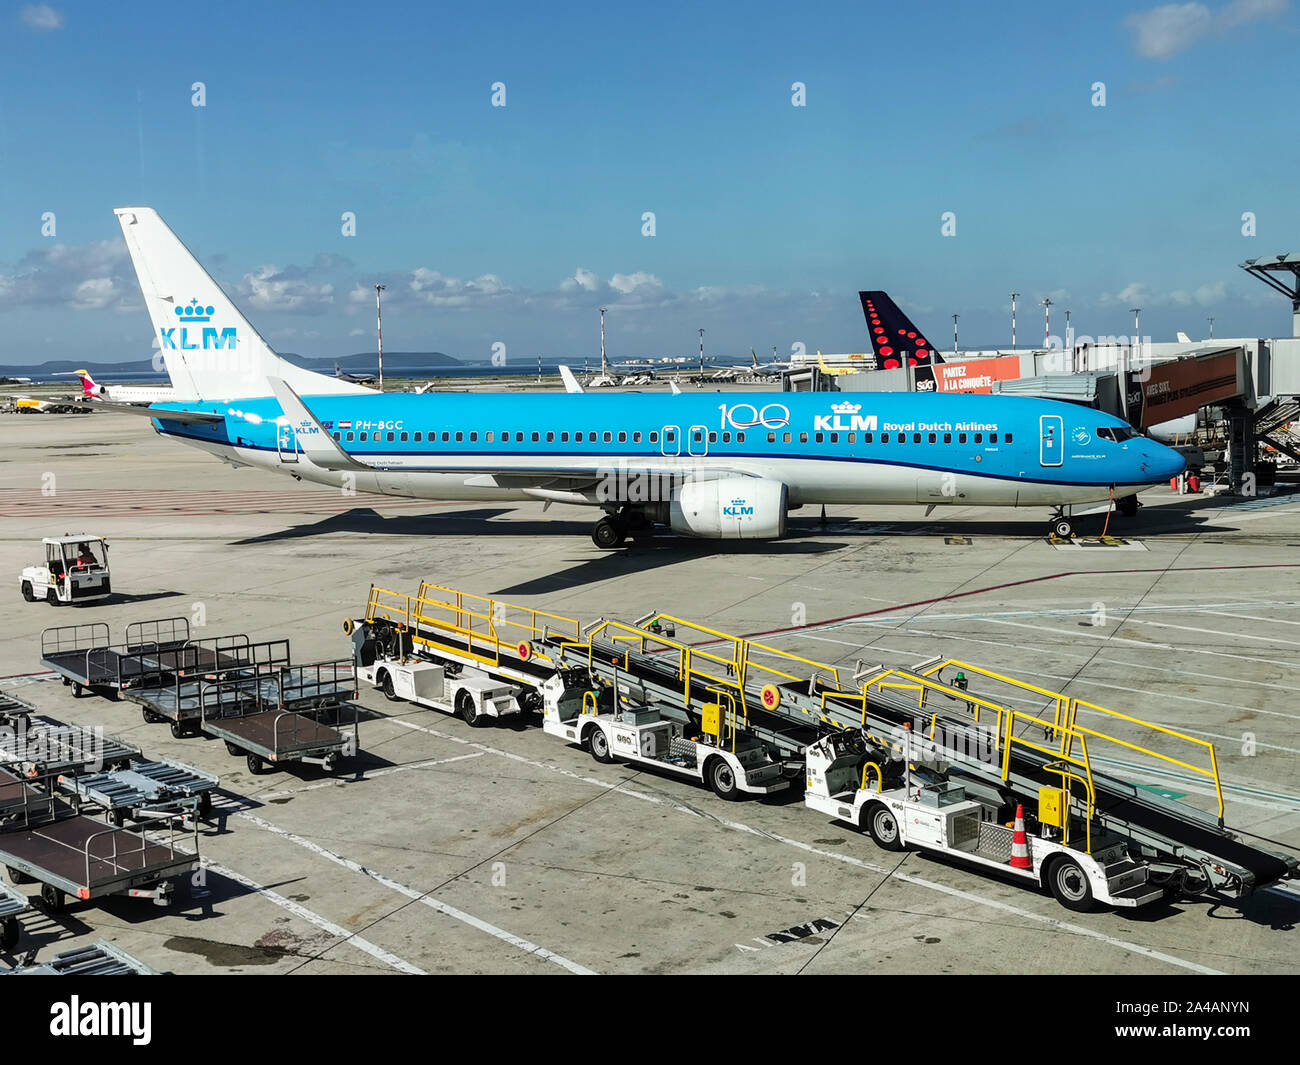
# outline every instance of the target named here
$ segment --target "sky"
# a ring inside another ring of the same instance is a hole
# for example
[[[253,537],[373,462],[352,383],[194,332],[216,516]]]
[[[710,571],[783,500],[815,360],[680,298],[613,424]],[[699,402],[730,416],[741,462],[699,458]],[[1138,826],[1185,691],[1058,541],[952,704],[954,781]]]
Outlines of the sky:
[[[1170,341],[1176,331],[1220,337],[1290,335],[1288,302],[1237,268],[1244,259],[1300,250],[1300,205],[1288,187],[1300,157],[1293,121],[1300,17],[1288,0],[1140,4],[790,3],[524,4],[304,3],[0,4],[0,365],[148,358],[153,336],[112,208],[154,206],[277,349],[320,357],[374,349],[374,284],[383,282],[385,351],[433,350],[484,362],[504,343],[509,359],[597,355],[601,305],[612,359],[695,353],[702,327],[707,354],[861,351],[868,346],[857,290],[885,288],[940,349],[951,346],[954,313],[962,347],[1010,345],[1010,292],[1018,291],[1020,346],[1043,340],[1045,297],[1059,333],[1068,308],[1076,335],[1129,335],[1139,306],[1143,335]]]

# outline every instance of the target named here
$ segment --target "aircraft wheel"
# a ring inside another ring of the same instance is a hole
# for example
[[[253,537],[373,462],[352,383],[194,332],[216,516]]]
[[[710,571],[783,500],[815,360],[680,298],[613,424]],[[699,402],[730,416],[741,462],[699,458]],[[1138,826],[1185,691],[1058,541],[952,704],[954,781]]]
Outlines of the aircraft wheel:
[[[1062,517],[1058,517],[1053,519],[1051,528],[1054,535],[1061,539],[1071,539],[1074,534],[1074,530],[1072,522],[1068,518]]]
[[[592,533],[592,539],[596,546],[605,549],[615,549],[624,542],[626,534],[622,527],[608,517],[600,520],[595,526]]]

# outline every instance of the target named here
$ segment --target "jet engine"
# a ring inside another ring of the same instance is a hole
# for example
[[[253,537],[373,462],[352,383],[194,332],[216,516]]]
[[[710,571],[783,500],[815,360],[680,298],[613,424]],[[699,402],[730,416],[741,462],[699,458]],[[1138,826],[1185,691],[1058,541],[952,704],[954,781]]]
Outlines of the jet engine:
[[[784,483],[767,479],[730,477],[715,480],[693,481],[683,484],[670,505],[669,524],[679,534],[711,539],[774,539],[783,537],[786,531],[787,487]]]

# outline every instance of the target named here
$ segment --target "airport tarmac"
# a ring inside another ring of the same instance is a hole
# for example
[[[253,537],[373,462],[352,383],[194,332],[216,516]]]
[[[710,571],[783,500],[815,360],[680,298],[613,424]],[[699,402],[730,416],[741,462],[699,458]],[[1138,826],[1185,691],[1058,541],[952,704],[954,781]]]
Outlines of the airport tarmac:
[[[295,661],[345,657],[342,618],[363,613],[370,583],[413,593],[420,578],[590,621],[663,610],[831,664],[908,664],[935,654],[960,658],[1213,741],[1223,774],[1228,824],[1300,855],[1300,553],[1300,495],[1233,503],[1151,489],[1137,519],[1114,519],[1115,546],[1059,549],[1044,541],[1047,512],[960,508],[926,519],[919,508],[831,508],[827,515],[796,511],[786,542],[720,546],[668,536],[608,553],[590,543],[591,513],[564,506],[442,504],[337,493],[254,470],[236,470],[156,436],[144,419],[99,412],[90,417],[6,417],[0,420],[0,564],[12,581],[0,610],[0,685],[61,719],[103,727],[159,754],[221,774],[220,828],[200,832],[206,880],[165,910],[140,899],[71,904],[62,915],[28,912],[19,950],[57,951],[106,937],[155,969],[179,973],[260,972],[1278,973],[1295,971],[1300,887],[1272,887],[1234,905],[1189,900],[1130,912],[1069,913],[1047,895],[917,853],[893,854],[790,797],[730,804],[689,783],[594,760],[531,727],[472,729],[462,721],[362,692],[361,755],[333,777],[311,767],[254,776],[217,741],[172,738],[165,726],[143,724],[135,704],[83,698],[39,671],[41,628],[105,620],[117,634],[127,622],[174,615],[205,618],[205,632],[291,637]],[[17,572],[40,557],[41,536],[84,530],[110,538],[115,600],[74,609],[23,602]],[[1209,810],[1213,791],[1195,774],[1146,766],[1138,779]]]

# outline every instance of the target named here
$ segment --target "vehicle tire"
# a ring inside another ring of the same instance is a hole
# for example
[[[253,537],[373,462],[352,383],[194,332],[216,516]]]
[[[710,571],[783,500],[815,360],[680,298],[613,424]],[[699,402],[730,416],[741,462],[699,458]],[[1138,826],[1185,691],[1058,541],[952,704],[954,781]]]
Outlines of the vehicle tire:
[[[66,903],[66,897],[62,891],[50,884],[43,884],[40,893],[40,897],[47,913],[54,914],[60,913],[64,910]]]
[[[1046,872],[1045,877],[1049,889],[1058,902],[1067,909],[1077,912],[1087,912],[1093,910],[1096,905],[1091,886],[1086,875],[1080,865],[1074,860],[1068,857],[1061,857],[1056,860]]]
[[[246,757],[246,764],[250,773],[254,775],[261,775],[264,770],[264,764],[262,758],[255,754],[250,753]]]
[[[599,726],[592,726],[588,734],[588,746],[594,760],[602,764],[612,764],[615,760],[611,752],[608,738]]]
[[[623,543],[626,535],[622,527],[607,516],[596,523],[592,533],[592,539],[596,546],[603,549],[615,549]]]
[[[333,752],[325,757],[323,767],[327,773],[333,773],[338,770],[341,760],[341,755],[337,752]]]
[[[61,606],[60,601],[55,590],[51,588],[46,591],[46,602],[50,605],[56,607]]]
[[[864,826],[875,843],[884,850],[897,852],[904,849],[900,828],[894,812],[881,802],[872,802],[865,808],[862,817]]]
[[[113,825],[120,827],[124,825],[128,811],[119,808],[110,811],[109,818]]]
[[[142,720],[147,724],[154,724],[156,719],[154,713],[146,707],[142,707],[141,710]]]
[[[0,928],[0,950],[7,952],[11,951],[18,943],[21,928],[17,918],[12,916],[5,919]]]
[[[1067,518],[1062,517],[1053,519],[1052,526],[1052,533],[1059,538],[1068,540],[1072,538],[1074,534],[1074,530],[1072,522]]]
[[[30,582],[24,581],[21,585],[21,590],[24,600],[30,603],[37,600]]]
[[[231,755],[237,757],[242,753],[241,749],[232,742],[228,740],[225,743],[226,751]]]
[[[482,727],[489,723],[489,719],[476,709],[472,695],[467,691],[462,689],[457,693],[455,701],[456,714],[472,727]]]
[[[78,699],[83,698],[86,694],[86,690],[82,684],[78,682],[74,682],[72,686],[73,690],[73,697]]]
[[[210,792],[204,792],[199,795],[197,802],[196,811],[197,818],[201,820],[206,820],[210,817],[212,809],[212,798]]]
[[[6,867],[7,874],[12,884],[17,885],[24,885],[32,882],[31,876],[18,870],[13,867]]]
[[[395,692],[395,688],[391,674],[386,670],[382,672],[380,679],[380,687],[383,694],[388,701],[401,701]]]
[[[178,720],[170,723],[170,732],[173,738],[180,739],[188,735],[188,728],[183,721]]]
[[[706,767],[706,778],[709,786],[717,796],[727,801],[737,801],[742,798],[743,794],[738,786],[735,770],[724,758],[715,756]]]

